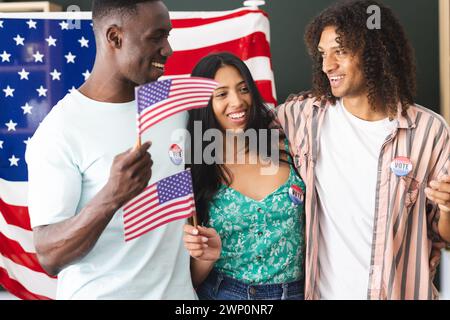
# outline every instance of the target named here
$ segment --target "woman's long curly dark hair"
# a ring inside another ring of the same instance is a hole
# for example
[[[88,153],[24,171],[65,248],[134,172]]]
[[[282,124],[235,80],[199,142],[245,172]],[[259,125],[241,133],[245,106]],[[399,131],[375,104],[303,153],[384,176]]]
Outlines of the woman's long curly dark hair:
[[[403,116],[409,105],[413,104],[414,97],[416,93],[416,72],[414,52],[398,19],[393,13],[391,9],[374,0],[345,1],[340,2],[324,10],[308,25],[305,34],[305,42],[309,53],[313,60],[313,95],[318,96],[324,96],[329,97],[331,101],[335,102],[337,98],[332,95],[330,84],[326,74],[322,70],[322,57],[318,50],[318,46],[324,27],[334,26],[338,35],[338,43],[352,54],[361,54],[361,61],[367,89],[369,102],[372,108],[383,106],[388,113],[390,117],[396,117],[398,110],[398,103],[401,103]],[[367,12],[368,8],[373,5],[380,7],[381,29],[368,29],[367,22],[370,16]]]

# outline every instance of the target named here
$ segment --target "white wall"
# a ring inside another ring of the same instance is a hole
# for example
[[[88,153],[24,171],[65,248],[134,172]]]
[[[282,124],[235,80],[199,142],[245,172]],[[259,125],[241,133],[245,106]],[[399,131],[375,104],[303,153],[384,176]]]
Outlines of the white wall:
[[[450,300],[450,251],[444,249],[442,253],[440,274],[441,276],[441,297],[440,295],[441,300]]]

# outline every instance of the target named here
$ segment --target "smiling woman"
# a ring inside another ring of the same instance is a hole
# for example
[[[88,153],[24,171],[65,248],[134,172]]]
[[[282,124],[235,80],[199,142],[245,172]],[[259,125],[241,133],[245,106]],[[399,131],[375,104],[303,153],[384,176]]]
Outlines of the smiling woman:
[[[202,124],[202,130],[218,129],[224,136],[225,142],[219,147],[212,165],[204,161],[191,165],[197,211],[201,226],[195,228],[186,224],[184,242],[190,253],[192,279],[200,299],[227,299],[236,300],[259,299],[303,299],[303,262],[304,234],[303,201],[305,189],[304,183],[296,173],[288,153],[288,146],[282,133],[273,129],[274,115],[263,103],[249,70],[242,60],[229,53],[216,53],[203,58],[192,71],[192,75],[215,79],[219,84],[207,108],[190,111],[188,126],[193,141],[191,145],[195,145],[195,126],[197,122]],[[264,145],[282,160],[272,175],[265,175],[262,170],[265,166],[260,156]],[[241,148],[234,148],[235,138],[246,134],[253,130],[270,132],[265,136],[258,136],[257,148],[252,148],[250,140]],[[207,141],[199,149],[193,148],[193,153],[205,154]],[[221,162],[221,150],[226,151],[225,163]],[[236,158],[244,160],[235,162]]]

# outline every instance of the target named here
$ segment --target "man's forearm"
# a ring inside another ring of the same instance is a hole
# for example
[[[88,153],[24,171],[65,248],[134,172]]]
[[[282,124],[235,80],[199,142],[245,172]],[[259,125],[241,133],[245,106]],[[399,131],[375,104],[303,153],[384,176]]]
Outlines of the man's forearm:
[[[56,224],[34,228],[34,240],[39,261],[45,270],[50,274],[55,275],[64,267],[80,259],[89,253],[121,204],[116,203],[109,195],[106,185],[76,216]]]

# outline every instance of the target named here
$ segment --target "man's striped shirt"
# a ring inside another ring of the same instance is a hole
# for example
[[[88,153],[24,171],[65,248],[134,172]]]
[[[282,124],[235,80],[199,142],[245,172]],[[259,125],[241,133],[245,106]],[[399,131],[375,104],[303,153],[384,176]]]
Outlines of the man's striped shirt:
[[[437,292],[433,285],[434,269],[430,267],[432,248],[445,245],[438,232],[439,210],[437,206],[426,198],[424,190],[431,180],[436,180],[450,171],[450,128],[443,118],[429,110],[418,105],[409,106],[406,116],[401,115],[400,107],[397,117],[397,124],[391,135],[387,137],[380,151],[375,197],[374,225],[367,299],[437,299]],[[318,197],[316,187],[315,166],[320,155],[319,140],[324,116],[331,104],[308,99],[303,101],[289,102],[277,107],[278,119],[288,138],[296,166],[306,184],[307,193],[305,202],[306,222],[306,231],[305,299],[319,299],[319,267],[318,254],[319,242]],[[407,157],[413,162],[413,169],[407,176],[398,177],[389,169],[393,159],[398,157]]]

